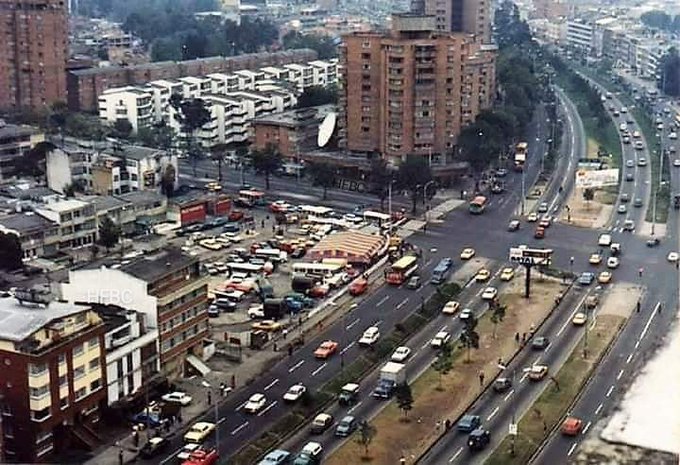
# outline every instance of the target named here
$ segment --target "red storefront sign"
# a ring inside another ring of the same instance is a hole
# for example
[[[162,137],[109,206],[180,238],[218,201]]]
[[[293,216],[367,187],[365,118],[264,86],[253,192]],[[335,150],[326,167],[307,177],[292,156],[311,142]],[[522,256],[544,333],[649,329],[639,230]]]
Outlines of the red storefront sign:
[[[198,222],[203,222],[206,218],[206,212],[205,205],[206,204],[202,203],[197,205],[196,204],[188,206],[182,207],[180,210],[180,220],[182,225]]]

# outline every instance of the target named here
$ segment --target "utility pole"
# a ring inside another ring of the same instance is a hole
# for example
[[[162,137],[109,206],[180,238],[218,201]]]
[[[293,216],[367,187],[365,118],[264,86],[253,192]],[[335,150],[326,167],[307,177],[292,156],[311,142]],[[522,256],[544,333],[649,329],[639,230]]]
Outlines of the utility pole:
[[[521,211],[520,215],[523,216],[525,213],[525,171],[523,168],[522,172],[521,181]]]
[[[525,284],[525,298],[529,298],[530,296],[530,276],[532,265],[526,263],[525,267],[526,271]]]

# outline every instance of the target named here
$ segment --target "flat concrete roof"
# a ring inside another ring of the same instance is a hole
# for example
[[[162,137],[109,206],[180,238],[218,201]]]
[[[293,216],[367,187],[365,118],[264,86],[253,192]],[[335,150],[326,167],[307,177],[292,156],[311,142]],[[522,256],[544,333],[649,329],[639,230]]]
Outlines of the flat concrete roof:
[[[55,320],[80,313],[88,309],[90,307],[54,301],[45,306],[27,303],[21,303],[13,297],[0,298],[0,340],[7,340],[19,342],[24,340],[51,322]]]

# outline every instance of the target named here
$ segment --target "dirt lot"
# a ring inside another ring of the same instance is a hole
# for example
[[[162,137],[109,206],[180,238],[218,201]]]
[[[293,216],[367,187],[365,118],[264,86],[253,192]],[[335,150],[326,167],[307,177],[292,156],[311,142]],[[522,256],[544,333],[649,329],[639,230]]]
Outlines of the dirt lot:
[[[592,228],[603,228],[608,222],[613,210],[613,205],[607,204],[610,200],[611,194],[603,190],[595,191],[595,200],[587,202],[583,200],[583,189],[578,189],[574,188],[567,203],[570,208],[570,212],[563,208],[559,221],[581,227]]]
[[[479,372],[486,373],[485,384],[490,383],[496,373],[498,358],[508,360],[518,349],[514,339],[515,333],[527,332],[532,324],[539,325],[549,313],[556,296],[564,291],[564,286],[556,279],[535,279],[531,299],[523,299],[523,273],[519,274],[502,292],[500,301],[508,306],[505,318],[497,327],[495,340],[493,336],[493,325],[486,314],[479,322],[480,350],[472,350],[471,363],[466,363],[463,353],[458,352],[452,370],[441,378],[442,390],[437,389],[441,375],[430,368],[411,386],[415,401],[407,423],[400,420],[403,414],[398,410],[395,402],[391,402],[372,422],[378,431],[370,447],[371,464],[397,465],[401,456],[417,457],[440,436],[443,419],[454,419],[464,411],[480,391]],[[355,464],[363,454],[363,449],[351,439],[326,460],[327,465],[338,465]]]

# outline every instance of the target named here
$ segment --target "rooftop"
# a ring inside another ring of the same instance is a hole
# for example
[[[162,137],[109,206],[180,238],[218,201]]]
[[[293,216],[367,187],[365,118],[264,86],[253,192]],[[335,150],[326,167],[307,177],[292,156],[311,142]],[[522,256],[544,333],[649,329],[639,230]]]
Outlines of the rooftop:
[[[132,192],[121,194],[115,197],[126,202],[133,204],[143,204],[155,202],[161,202],[165,199],[164,195],[151,191],[132,191]]]
[[[330,104],[300,109],[295,109],[256,118],[252,120],[252,124],[267,124],[285,126],[293,128],[314,123],[319,124],[322,118],[329,113],[335,110],[335,105]]]
[[[124,145],[121,151],[121,155],[127,158],[138,160],[140,160],[156,156],[157,155],[162,156],[167,153],[163,150],[140,146]]]
[[[40,132],[38,129],[28,126],[22,126],[10,124],[5,124],[3,120],[0,124],[0,139],[30,135],[38,134]]]
[[[129,206],[130,202],[117,198],[113,196],[105,195],[92,195],[83,197],[81,198],[93,204],[98,212],[104,211],[108,211]]]
[[[0,217],[0,226],[5,229],[15,231],[19,233],[29,233],[37,230],[41,230],[55,225],[52,222],[39,215],[31,213],[18,213],[2,217]]]
[[[90,308],[88,306],[81,306],[69,303],[65,303],[53,301],[46,306],[41,306],[36,304],[22,303],[12,297],[0,298],[0,340],[7,340],[19,342],[24,340],[51,322],[62,318],[82,312]]]
[[[79,200],[71,199],[67,199],[65,200],[61,200],[49,203],[41,207],[41,209],[48,210],[60,213],[83,208],[89,205],[87,203]]]
[[[138,278],[148,283],[154,282],[171,272],[185,267],[197,261],[196,258],[183,253],[180,249],[174,248],[168,248],[154,255],[141,257],[125,265],[121,266],[120,270]]]

